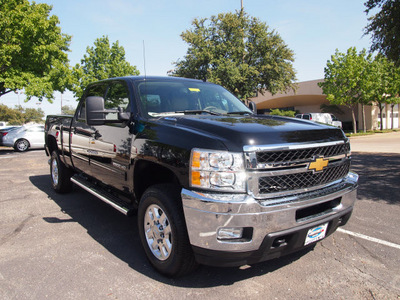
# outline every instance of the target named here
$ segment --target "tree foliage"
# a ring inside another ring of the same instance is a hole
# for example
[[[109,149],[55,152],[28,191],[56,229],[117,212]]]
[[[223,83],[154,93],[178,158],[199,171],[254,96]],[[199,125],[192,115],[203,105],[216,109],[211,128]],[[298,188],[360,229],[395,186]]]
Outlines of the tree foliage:
[[[0,119],[5,121],[12,125],[21,125],[32,122],[35,123],[43,123],[44,121],[43,119],[45,115],[43,110],[40,108],[36,109],[32,108],[24,108],[21,106],[17,106],[13,109],[1,103],[0,108]]]
[[[371,54],[367,54],[365,49],[359,52],[354,47],[348,49],[346,54],[340,53],[337,49],[335,55],[331,55],[331,60],[327,62],[327,65],[324,70],[325,74],[325,78],[324,82],[319,83],[331,104],[334,105],[343,105],[351,109],[353,120],[353,129],[356,134],[355,110],[359,103],[363,106],[363,120],[365,120],[364,105],[371,105],[375,102],[380,110],[381,120],[381,130],[383,125],[382,118],[384,105],[394,103],[398,100],[398,96],[400,92],[400,68],[396,67],[393,62],[390,61],[382,55],[377,55],[374,59]],[[366,129],[365,123],[363,128]]]
[[[293,52],[287,46],[279,35],[274,30],[270,31],[267,25],[256,18],[251,17],[242,10],[235,13],[220,14],[209,19],[195,19],[192,23],[193,28],[182,33],[181,37],[190,46],[183,60],[175,62],[176,68],[171,75],[206,80],[222,85],[242,99],[253,97],[257,90],[262,93],[267,90],[274,94],[281,91],[294,87],[295,73],[292,64],[294,60]]]
[[[62,114],[70,115],[74,115],[75,113],[76,108],[72,106],[65,105],[63,106],[62,106],[61,110]]]
[[[125,51],[123,47],[119,45],[118,40],[110,46],[109,38],[106,35],[101,38],[98,38],[94,43],[94,47],[87,47],[86,53],[81,61],[81,65],[77,64],[73,69],[73,75],[75,82],[72,89],[78,99],[82,96],[84,90],[88,84],[92,82],[109,78],[131,75],[138,75],[140,74],[136,67],[137,66],[132,66],[125,60]]]
[[[50,14],[52,7],[46,4],[32,2],[32,4],[27,0],[0,0],[0,96],[4,95],[10,92],[23,89],[29,100],[32,96],[36,96],[41,100],[44,98],[52,99],[54,90],[63,92],[66,88],[69,77],[69,71],[67,50],[69,50],[70,36],[62,33],[59,24],[59,20],[57,16]]]
[[[370,34],[372,40],[371,51],[378,51],[394,62],[399,66],[400,64],[400,0],[369,0],[363,4],[366,6],[366,14],[370,13],[372,9],[380,8],[379,12],[369,18],[369,23],[365,28],[365,34]]]
[[[380,113],[380,129],[383,130],[383,110],[385,105],[389,105],[392,103],[397,103],[399,92],[399,75],[400,69],[396,68],[392,62],[382,55],[377,55],[373,61],[370,66],[371,71],[370,73],[370,77],[368,93],[368,98],[376,103],[379,109]]]
[[[364,89],[366,86],[366,81],[365,79],[367,75],[365,71],[368,64],[367,62],[371,59],[371,55],[367,55],[365,48],[358,54],[355,47],[347,49],[347,53],[341,53],[337,50],[328,62],[324,70],[325,75],[324,82],[319,83],[319,84],[331,105],[342,105],[347,107],[352,110],[353,129],[356,134],[356,123],[355,111],[358,104],[361,103],[368,104]]]

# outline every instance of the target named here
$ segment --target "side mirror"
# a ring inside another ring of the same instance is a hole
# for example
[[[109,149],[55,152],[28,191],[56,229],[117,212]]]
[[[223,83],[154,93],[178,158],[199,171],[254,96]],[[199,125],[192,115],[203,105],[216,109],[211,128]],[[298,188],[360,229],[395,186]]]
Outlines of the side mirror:
[[[114,109],[104,109],[104,98],[95,96],[90,96],[85,99],[86,103],[86,116],[87,124],[96,126],[97,125],[103,125],[107,122],[108,123],[122,123],[130,120],[131,114],[130,112],[124,112],[122,108]],[[106,118],[106,114],[116,114],[115,118]]]
[[[255,102],[251,101],[248,103],[248,107],[256,114],[257,114],[257,110]]]
[[[101,125],[105,124],[104,102],[104,98],[95,96],[90,96],[85,99],[86,105],[86,118],[88,125]]]

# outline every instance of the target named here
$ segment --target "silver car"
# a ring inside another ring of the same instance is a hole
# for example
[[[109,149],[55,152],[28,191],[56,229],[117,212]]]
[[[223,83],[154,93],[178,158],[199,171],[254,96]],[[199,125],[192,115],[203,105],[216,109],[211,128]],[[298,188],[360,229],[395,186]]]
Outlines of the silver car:
[[[25,125],[18,129],[12,131],[3,137],[3,146],[14,147],[15,151],[23,152],[29,149],[44,149],[44,125]]]

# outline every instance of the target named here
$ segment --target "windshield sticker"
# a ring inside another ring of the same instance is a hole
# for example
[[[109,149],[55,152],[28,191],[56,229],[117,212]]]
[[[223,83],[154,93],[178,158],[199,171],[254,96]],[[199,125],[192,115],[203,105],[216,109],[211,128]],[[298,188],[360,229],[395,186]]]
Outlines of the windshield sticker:
[[[200,92],[200,89],[198,88],[189,88],[188,87],[189,91],[194,92]]]

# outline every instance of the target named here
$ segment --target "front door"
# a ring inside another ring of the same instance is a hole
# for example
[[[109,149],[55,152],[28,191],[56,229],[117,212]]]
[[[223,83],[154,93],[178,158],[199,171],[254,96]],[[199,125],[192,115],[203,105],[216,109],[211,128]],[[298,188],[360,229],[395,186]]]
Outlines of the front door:
[[[118,113],[108,113],[106,116],[106,125],[92,126],[94,131],[89,144],[90,152],[90,171],[91,175],[105,184],[109,185],[123,191],[129,192],[132,188],[132,183],[127,182],[127,173],[130,167],[130,153],[132,136],[129,131],[128,123],[114,122],[118,120]],[[131,108],[128,85],[123,81],[111,81],[102,84],[107,84],[106,92],[104,97],[105,101],[105,110],[115,110],[121,107],[123,112],[130,112]]]

